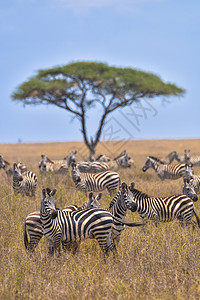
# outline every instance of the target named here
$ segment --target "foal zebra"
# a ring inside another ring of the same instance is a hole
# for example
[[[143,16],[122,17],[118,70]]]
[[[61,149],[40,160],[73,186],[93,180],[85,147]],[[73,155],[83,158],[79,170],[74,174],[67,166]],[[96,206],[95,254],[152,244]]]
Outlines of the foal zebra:
[[[144,220],[144,216],[151,220],[152,220],[157,224],[161,221],[167,222],[172,221],[177,218],[183,225],[184,221],[187,225],[188,224],[192,223],[192,216],[195,215],[197,222],[199,228],[200,226],[200,220],[197,214],[192,200],[187,196],[182,194],[178,195],[175,195],[167,197],[151,197],[145,194],[134,188],[135,185],[133,181],[129,187],[131,192],[131,196],[133,200],[137,206],[137,210],[141,218]]]
[[[159,159],[152,156],[148,156],[144,166],[142,169],[144,173],[147,169],[152,168],[154,169],[158,176],[161,180],[170,179],[177,179],[181,177],[184,177],[185,173],[185,164],[167,165],[162,163]]]
[[[35,211],[26,216],[23,229],[24,231],[24,243],[25,247],[28,251],[33,252],[37,246],[43,236],[42,223],[40,219],[40,211]],[[90,193],[89,196],[89,200],[85,202],[80,206],[74,205],[70,205],[66,207],[63,211],[77,211],[92,208],[99,208],[100,204],[99,201],[102,195],[102,194],[97,195],[94,199],[93,194],[94,193]],[[52,212],[52,216],[54,219],[57,215],[53,213]],[[50,193],[49,189],[46,190]]]
[[[13,189],[15,194],[20,193],[23,195],[31,196],[35,197],[35,194],[37,186],[37,178],[35,174],[33,172],[29,171],[24,171],[23,167],[27,168],[19,162],[18,166],[15,162],[13,165]]]
[[[120,183],[120,178],[118,173],[117,172],[109,171],[102,172],[95,174],[84,173],[80,173],[80,172],[77,167],[73,162],[72,166],[71,175],[77,189],[86,193],[88,192],[86,191],[101,191],[107,188],[110,194],[115,193]]]
[[[51,218],[51,212],[56,210],[55,205],[55,201],[53,197],[56,191],[49,192],[48,190],[42,189],[43,197],[41,203],[40,218],[42,223],[44,236],[46,237],[49,245],[49,254],[53,254],[54,250],[60,254],[60,244],[62,240],[69,245],[76,245],[74,250],[76,250],[81,240],[89,238],[96,239],[100,247],[104,254],[108,255],[111,250],[116,255],[116,250],[115,246],[111,240],[111,235],[113,227],[113,222],[115,217],[110,213],[102,209],[97,208],[85,209],[87,210],[69,212],[58,210],[56,211],[57,217],[54,219]],[[135,226],[135,223],[129,223],[120,221],[131,227]]]
[[[0,169],[3,168],[6,173],[7,176],[10,177],[12,176],[13,172],[9,162],[8,162],[5,160],[4,160],[2,155],[0,155]]]

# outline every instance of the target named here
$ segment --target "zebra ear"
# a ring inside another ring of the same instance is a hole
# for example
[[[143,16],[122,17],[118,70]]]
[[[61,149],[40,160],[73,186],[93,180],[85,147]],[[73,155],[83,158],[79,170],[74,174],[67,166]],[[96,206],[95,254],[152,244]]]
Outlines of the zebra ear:
[[[75,168],[76,166],[76,164],[74,162],[71,164],[72,168]]]
[[[42,193],[44,198],[46,197],[46,190],[44,189],[42,189]]]
[[[127,186],[125,182],[123,182],[121,186],[121,187],[123,191],[128,188],[127,187]]]
[[[99,193],[96,198],[98,199],[96,200],[100,200],[102,196],[102,193]]]
[[[93,197],[93,192],[90,192],[89,195],[89,199]]]
[[[50,192],[50,196],[54,196],[57,190],[58,189],[54,189],[54,190]]]
[[[136,183],[132,182],[129,187],[131,191],[133,188],[134,190],[135,185],[135,184]]]

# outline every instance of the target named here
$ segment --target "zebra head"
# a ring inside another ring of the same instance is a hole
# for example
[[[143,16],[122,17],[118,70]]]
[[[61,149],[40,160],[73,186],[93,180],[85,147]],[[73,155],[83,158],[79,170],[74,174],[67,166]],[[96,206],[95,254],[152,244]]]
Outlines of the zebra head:
[[[41,203],[41,213],[47,213],[49,216],[53,214],[52,213],[56,211],[55,199],[53,198],[54,194],[55,196],[56,190],[55,188],[52,192],[48,187],[47,189],[43,189],[42,191],[43,197]]]
[[[80,172],[76,164],[74,163],[71,164],[72,169],[71,172],[72,178],[75,183],[77,183],[81,181]]]
[[[146,161],[145,164],[142,169],[144,173],[145,171],[146,173],[146,170],[150,169],[148,168],[153,168],[154,166],[154,162],[152,158],[153,157],[148,156]]]
[[[190,157],[189,152],[190,154],[190,149],[185,149],[184,152],[184,159],[186,163],[190,161]]]
[[[100,193],[95,197],[93,197],[93,193],[91,191],[89,194],[89,199],[87,204],[87,208],[99,208],[100,206],[99,200],[101,199],[102,195],[102,193]]]
[[[185,164],[185,177],[191,177],[193,175],[192,164]]]
[[[96,161],[105,162],[109,162],[111,160],[108,156],[101,154],[96,158]]]
[[[72,165],[71,164],[76,162],[76,158],[77,150],[70,152],[70,154],[68,156],[64,157],[64,160],[66,160],[68,166]]]
[[[13,165],[13,179],[16,179],[18,181],[23,181],[23,178],[22,173],[20,168],[20,164],[17,165],[15,162]]]
[[[4,159],[2,158],[4,157],[0,155],[0,169],[5,167],[5,164],[6,166]]]
[[[21,174],[25,174],[27,172],[27,168],[25,164],[24,166],[24,164],[20,162],[20,163],[17,164],[17,168],[21,171]]]
[[[194,179],[191,175],[190,177],[184,177],[183,192],[183,194],[187,195],[189,197],[195,202],[198,200],[198,197],[195,192],[194,187]]]
[[[124,182],[123,182],[120,188],[121,193],[120,194],[120,201],[123,206],[123,202],[124,204],[126,209],[128,209],[132,211],[133,212],[135,212],[137,210],[137,206],[135,202],[134,203],[132,196],[131,198],[131,194],[128,188],[126,183]]]

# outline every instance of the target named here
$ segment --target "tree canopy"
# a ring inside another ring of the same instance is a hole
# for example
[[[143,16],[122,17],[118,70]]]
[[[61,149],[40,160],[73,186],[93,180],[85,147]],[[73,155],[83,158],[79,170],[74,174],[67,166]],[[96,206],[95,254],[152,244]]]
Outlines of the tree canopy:
[[[153,98],[161,95],[166,97],[171,96],[179,96],[184,94],[185,90],[175,85],[175,84],[163,82],[159,76],[152,73],[130,68],[126,68],[110,66],[108,64],[99,62],[75,62],[61,66],[57,66],[49,69],[39,70],[37,74],[18,86],[11,96],[13,100],[22,102],[25,105],[35,105],[39,104],[54,105],[68,111],[77,116],[81,123],[84,141],[91,153],[95,153],[95,148],[99,141],[103,126],[108,115],[120,107],[124,107],[130,105],[134,102],[144,98]],[[86,126],[86,112],[97,104],[101,105],[103,112],[95,136],[89,141]]]

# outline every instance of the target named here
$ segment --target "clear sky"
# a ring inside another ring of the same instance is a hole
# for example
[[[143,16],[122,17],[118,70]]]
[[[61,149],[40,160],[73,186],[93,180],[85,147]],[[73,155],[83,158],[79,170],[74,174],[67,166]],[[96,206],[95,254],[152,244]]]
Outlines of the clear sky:
[[[1,82],[0,105],[0,143],[61,141],[82,140],[79,124],[77,120],[72,120],[70,113],[55,107],[39,106],[35,107],[31,106],[25,107],[12,101],[11,94],[17,86],[34,74],[39,69],[48,68],[69,63],[73,61],[96,61],[103,62],[119,67],[130,67],[152,72],[159,75],[165,81],[174,83],[188,92],[182,98],[156,99],[143,103],[143,107],[135,106],[118,111],[110,117],[102,135],[103,139],[131,138],[136,139],[191,138],[200,138],[200,102],[199,98],[200,76],[200,0],[194,0],[52,0],[0,0],[0,52]],[[88,120],[90,134],[92,135],[97,122],[98,111],[92,111]]]

